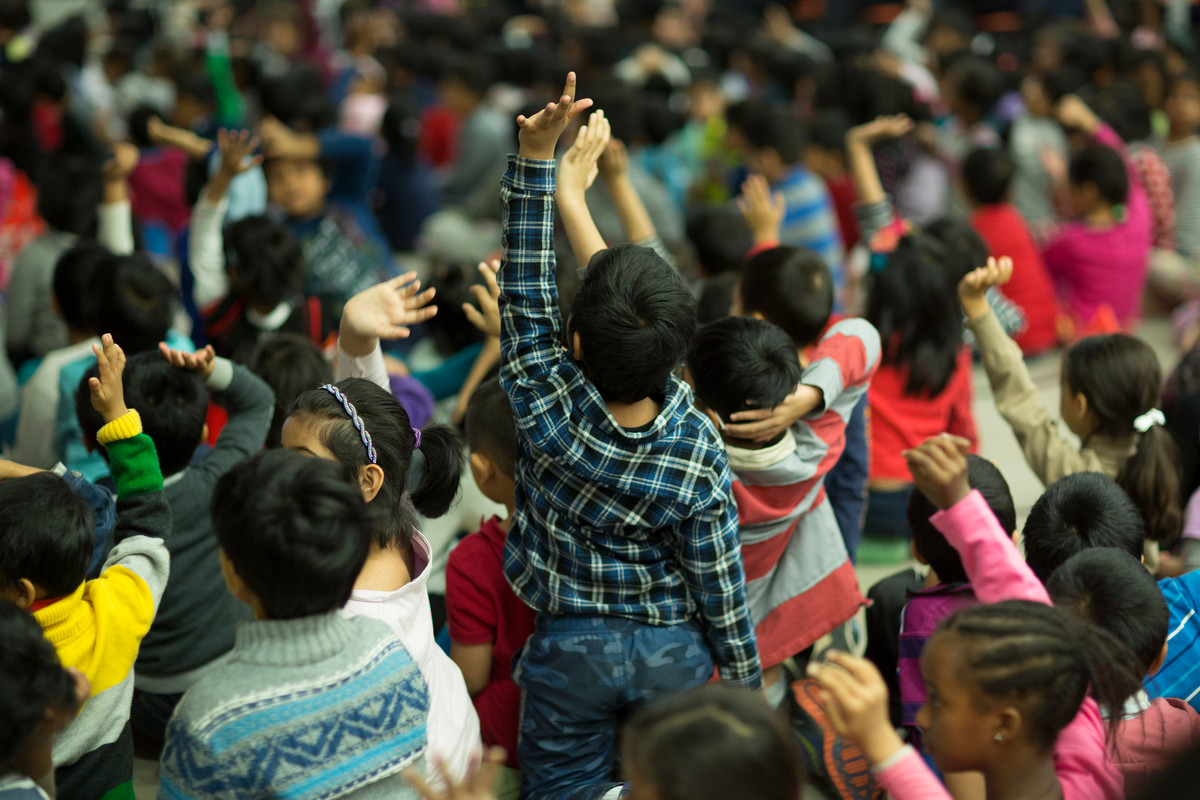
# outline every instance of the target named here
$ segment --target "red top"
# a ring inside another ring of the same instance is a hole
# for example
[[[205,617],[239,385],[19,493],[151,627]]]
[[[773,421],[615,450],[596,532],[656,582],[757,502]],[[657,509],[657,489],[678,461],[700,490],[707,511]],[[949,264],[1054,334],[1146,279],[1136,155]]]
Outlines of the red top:
[[[851,173],[847,172],[837,179],[825,178],[838,220],[846,252],[858,243],[860,236],[857,217],[855,213],[855,207],[858,201],[857,194]]]
[[[514,594],[504,575],[502,562],[506,533],[500,527],[498,517],[483,521],[480,531],[466,537],[451,551],[446,568],[446,595],[448,622],[452,641],[466,645],[493,644],[491,677],[487,687],[472,699],[480,719],[481,737],[486,746],[503,746],[508,754],[508,765],[517,769],[520,692],[512,677],[512,659],[534,631],[535,613]]]
[[[1040,251],[1034,241],[1022,216],[1011,204],[1003,203],[978,208],[969,221],[988,246],[991,255],[995,257],[1008,256],[1012,258],[1014,269],[1012,280],[1002,288],[1003,294],[1024,312],[1027,322],[1026,330],[1013,338],[1025,354],[1032,355],[1055,347],[1058,343],[1056,320],[1061,312],[1053,284]]]
[[[939,395],[932,397],[926,395],[910,396],[904,393],[909,371],[881,365],[873,378],[868,394],[868,439],[870,443],[871,463],[869,474],[870,480],[885,479],[913,482],[902,452],[914,448],[932,436],[947,432],[971,440],[973,453],[977,450],[977,433],[972,411],[972,358],[970,349],[964,346],[959,354],[956,366],[947,385]]]

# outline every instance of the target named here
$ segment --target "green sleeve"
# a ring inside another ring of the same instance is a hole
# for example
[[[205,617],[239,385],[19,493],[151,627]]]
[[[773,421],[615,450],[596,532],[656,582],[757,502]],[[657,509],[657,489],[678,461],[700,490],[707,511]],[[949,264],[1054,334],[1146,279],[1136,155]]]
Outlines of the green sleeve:
[[[153,441],[147,434],[140,433],[132,437],[111,442],[107,446],[112,475],[117,489],[117,495],[119,499],[160,491],[163,487],[163,479],[159,462]]]

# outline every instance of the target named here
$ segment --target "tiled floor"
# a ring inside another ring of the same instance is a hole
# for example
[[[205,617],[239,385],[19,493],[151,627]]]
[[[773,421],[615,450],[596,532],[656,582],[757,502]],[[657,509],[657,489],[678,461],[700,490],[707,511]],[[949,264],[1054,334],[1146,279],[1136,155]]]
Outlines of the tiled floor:
[[[981,454],[998,465],[1007,479],[1013,494],[1020,523],[1043,491],[1042,485],[1029,469],[1008,427],[996,411],[985,374],[977,366],[975,374],[975,413],[981,440]],[[456,513],[424,528],[437,551],[459,527],[471,527],[494,508],[476,491],[468,476],[463,485],[463,497]],[[1052,354],[1033,360],[1029,366],[1044,401],[1057,414],[1059,399],[1059,354]],[[1156,319],[1145,324],[1139,332],[1158,352],[1165,371],[1172,368],[1176,359],[1168,322]],[[157,764],[139,759],[135,764],[135,789],[139,800],[151,800],[156,796],[158,780]],[[895,571],[897,566],[887,567],[860,567],[858,571],[864,590],[878,580]]]

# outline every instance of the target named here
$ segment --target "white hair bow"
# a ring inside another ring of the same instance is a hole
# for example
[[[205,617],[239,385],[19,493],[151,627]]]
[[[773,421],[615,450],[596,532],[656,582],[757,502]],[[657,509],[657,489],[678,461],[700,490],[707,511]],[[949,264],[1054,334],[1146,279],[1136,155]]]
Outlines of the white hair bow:
[[[1153,426],[1161,426],[1166,424],[1166,419],[1162,411],[1156,408],[1152,409],[1136,418],[1133,423],[1133,426],[1136,431],[1143,434],[1149,431]]]

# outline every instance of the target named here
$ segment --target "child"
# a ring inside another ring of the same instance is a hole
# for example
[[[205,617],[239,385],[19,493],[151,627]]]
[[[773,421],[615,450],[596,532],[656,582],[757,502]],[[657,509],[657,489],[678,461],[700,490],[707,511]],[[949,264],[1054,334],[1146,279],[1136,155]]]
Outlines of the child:
[[[1054,105],[1060,97],[1054,95],[1061,81],[1055,76],[1047,77],[1032,73],[1024,78],[1019,86],[1026,114],[1013,120],[1009,133],[1008,153],[1011,159],[1012,171],[1010,200],[1017,211],[1025,221],[1036,238],[1041,239],[1057,226],[1058,212],[1055,206],[1053,178],[1044,166],[1043,153],[1050,152],[1062,160],[1068,157],[1068,141],[1063,129],[1054,118]]]
[[[155,442],[165,482],[164,494],[175,522],[168,546],[171,557],[171,576],[152,625],[139,650],[135,680],[133,725],[139,734],[161,743],[170,714],[183,693],[222,662],[234,645],[235,625],[252,617],[249,608],[225,591],[208,509],[216,481],[235,464],[262,449],[275,401],[269,387],[244,367],[214,356],[212,347],[191,355],[161,345],[159,352],[145,352],[129,357],[123,377],[126,398],[140,409],[145,430]],[[193,455],[207,433],[206,420],[210,391],[230,415],[215,446],[193,464]],[[80,419],[85,441],[94,442],[99,420]]]
[[[518,116],[520,149],[502,183],[505,259],[498,274],[502,328],[501,382],[511,401],[517,428],[516,511],[505,545],[505,572],[516,594],[539,613],[537,627],[519,660],[515,676],[525,698],[520,747],[523,796],[592,797],[621,788],[611,780],[618,713],[711,679],[715,661],[727,682],[756,687],[762,682],[753,629],[747,611],[727,462],[714,428],[692,404],[691,391],[670,374],[682,359],[695,324],[694,300],[683,279],[652,250],[621,244],[591,258],[573,307],[565,340],[557,304],[553,234],[554,154],[559,135],[592,101],[574,99],[575,75],[570,73],[562,98],[531,117]],[[657,654],[652,668],[644,656],[650,651]]]
[[[160,766],[162,798],[239,798],[269,795],[340,797],[411,797],[399,776],[401,769],[421,762],[426,748],[425,718],[430,702],[418,666],[385,625],[373,620],[343,618],[339,611],[350,595],[368,553],[369,512],[361,493],[340,465],[284,451],[266,451],[236,466],[218,480],[210,509],[228,591],[254,609],[256,620],[241,624],[230,660],[187,691],[169,722]]]
[[[1152,243],[1152,223],[1148,202],[1135,166],[1127,158],[1123,141],[1078,98],[1070,94],[1059,102],[1056,113],[1063,126],[1080,131],[1095,143],[1073,156],[1067,176],[1057,176],[1060,183],[1066,183],[1067,195],[1075,220],[1064,225],[1044,246],[1045,264],[1077,326],[1084,329],[1106,305],[1124,326],[1139,318]]]
[[[843,320],[821,337],[803,369],[792,341],[784,331],[760,319],[731,317],[706,325],[695,336],[686,360],[688,381],[719,431],[733,412],[752,402],[772,407],[801,391],[810,409],[799,422],[772,443],[746,442],[727,433],[722,434],[734,477],[733,490],[738,509],[739,529],[751,616],[755,624],[768,701],[778,706],[786,695],[786,681],[781,680],[781,662],[799,653],[853,617],[864,602],[835,517],[823,491],[823,478],[840,456],[844,443],[846,420],[866,390],[879,357],[878,334],[863,320]]]
[[[1135,557],[1111,548],[1097,548],[1077,554],[1062,565],[1046,585],[1056,607],[1066,610],[1085,622],[1103,627],[1131,650],[1138,659],[1139,676],[1144,678],[1157,672],[1168,652],[1168,610],[1160,589]],[[1112,750],[1114,761],[1124,775],[1127,794],[1132,796],[1155,774],[1200,741],[1200,714],[1183,700],[1162,698],[1151,699],[1140,690],[1126,705],[1117,727]]]
[[[519,723],[520,692],[512,678],[512,660],[534,631],[534,612],[515,595],[504,578],[503,553],[506,534],[511,525],[515,506],[516,429],[509,402],[498,380],[489,380],[474,390],[467,410],[465,431],[470,452],[471,472],[479,489],[488,499],[505,505],[509,517],[485,519],[479,531],[464,538],[450,554],[446,569],[446,598],[451,640],[450,658],[461,668],[479,716],[484,746],[502,745],[508,754],[506,765],[518,769],[517,750]]]
[[[1176,249],[1182,255],[1190,259],[1200,254],[1200,179],[1197,172],[1200,168],[1200,77],[1189,72],[1172,79],[1168,87],[1164,107],[1170,125],[1168,135],[1159,145],[1170,174],[1176,209]]]
[[[968,275],[959,286],[960,299],[976,341],[1000,413],[1010,425],[1034,473],[1047,486],[1074,472],[1095,471],[1114,477],[1138,507],[1145,522],[1147,569],[1158,571],[1158,541],[1172,541],[1179,533],[1182,524],[1174,441],[1162,426],[1165,420],[1159,408],[1162,382],[1161,369],[1153,350],[1141,340],[1122,334],[1085,338],[1064,354],[1062,369],[1062,417],[1068,428],[1082,439],[1083,447],[1079,451],[1059,436],[1057,425],[1041,402],[1018,347],[1000,329],[982,294],[988,287],[1004,285],[1012,274],[1012,262],[1004,257]]]
[[[976,149],[967,156],[963,169],[967,198],[972,208],[970,223],[986,243],[991,257],[1009,256],[1014,262],[1013,280],[1005,287],[1004,294],[1023,312],[1026,322],[1025,329],[1013,338],[1026,356],[1035,355],[1058,345],[1057,319],[1060,311],[1054,297],[1054,289],[1041,254],[1025,222],[1015,207],[1008,202],[1010,182],[1014,173],[1012,162],[1004,150],[992,149]]]
[[[498,210],[494,187],[504,171],[506,154],[513,148],[511,125],[503,113],[488,102],[487,93],[496,79],[492,60],[480,53],[451,59],[437,83],[437,91],[442,104],[461,120],[457,142],[457,155],[453,163],[437,177],[446,207],[459,209],[468,219],[496,218]]]
[[[288,226],[264,216],[246,217],[221,230],[226,208],[226,195],[233,179],[260,163],[250,155],[258,144],[246,133],[220,132],[218,138],[222,162],[194,209],[189,238],[189,265],[194,277],[193,299],[205,318],[207,337],[220,355],[244,362],[256,344],[278,333],[300,333],[322,348],[328,347],[336,329],[333,314],[340,303],[322,303],[318,296],[304,296],[305,264],[301,249]]]
[[[170,512],[162,493],[162,479],[152,440],[143,433],[138,413],[126,409],[121,380],[126,356],[107,333],[93,349],[99,365],[99,376],[90,380],[94,408],[106,421],[96,437],[108,450],[118,497],[115,545],[98,580],[83,582],[93,547],[93,526],[88,506],[57,476],[41,473],[0,483],[0,545],[3,549],[0,595],[33,615],[66,667],[77,667],[91,683],[90,695],[78,717],[55,739],[54,751],[57,790],[63,798],[132,797],[133,751],[129,719],[134,683],[133,668],[140,642],[148,631],[168,580],[169,554],[163,542],[172,529]]]
[[[54,648],[45,638],[39,625],[27,611],[4,599],[0,603],[0,636],[6,644],[0,652],[0,718],[5,719],[5,729],[0,735],[0,797],[4,800],[45,800],[49,797],[34,783],[47,777],[52,767],[53,736],[67,727],[90,692],[89,680],[77,669],[64,669]]]
[[[334,378],[333,368],[320,349],[309,339],[297,334],[280,334],[259,344],[251,354],[246,365],[271,388],[275,396],[275,409],[266,441],[266,448],[273,449],[279,447],[281,431],[291,405],[299,395],[315,386],[333,382]]]
[[[462,441],[456,431],[442,424],[413,428],[409,415],[387,387],[378,334],[396,335],[384,303],[398,298],[397,289],[413,276],[407,275],[357,295],[346,307],[339,342],[338,383],[302,393],[293,404],[281,432],[281,447],[340,463],[358,481],[372,514],[368,555],[342,614],[350,617],[365,616],[386,622],[415,659],[429,688],[428,752],[446,760],[453,776],[463,776],[480,743],[479,725],[460,671],[435,641],[427,587],[432,571],[433,548],[418,529],[417,511],[427,518],[444,516],[456,497],[463,465]],[[407,487],[415,450],[419,450],[423,460],[420,482],[410,494]],[[429,291],[417,296],[418,283],[402,289],[419,305],[431,298]],[[365,352],[376,369],[358,370],[366,361],[352,357]],[[408,321],[407,309],[401,309],[401,321]],[[344,376],[358,372],[367,378]]]
[[[906,453],[918,489],[943,511],[931,521],[957,550],[980,604],[947,616],[923,652],[921,668],[929,695],[917,718],[938,768],[946,772],[973,770],[983,772],[989,799],[1006,800],[1036,796],[1060,796],[1066,800],[1118,800],[1124,796],[1121,777],[1108,758],[1101,712],[1115,714],[1138,688],[1134,655],[1104,630],[1076,621],[1049,605],[1050,597],[1022,560],[979,494],[971,491],[966,478],[967,440],[941,435]],[[861,746],[881,785],[897,800],[950,798],[946,790],[890,727],[886,714],[886,690],[880,677],[868,663],[837,652],[829,658],[840,669],[812,666],[812,672],[828,693],[830,717],[839,733]]]
[[[838,221],[845,250],[850,251],[859,241],[858,223],[854,213],[857,196],[852,176],[847,167],[845,144],[846,134],[852,125],[845,113],[839,110],[818,111],[811,124],[810,138],[805,149],[804,162],[807,167],[822,178],[828,189]]]

